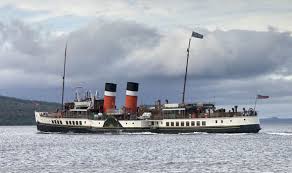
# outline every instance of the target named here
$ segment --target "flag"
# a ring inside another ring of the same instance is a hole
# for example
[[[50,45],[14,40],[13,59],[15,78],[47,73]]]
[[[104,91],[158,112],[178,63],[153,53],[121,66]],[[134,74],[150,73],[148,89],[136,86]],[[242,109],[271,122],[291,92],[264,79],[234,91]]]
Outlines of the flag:
[[[257,99],[268,99],[269,97],[270,96],[257,95]]]
[[[200,34],[193,31],[192,33],[192,37],[203,39],[203,35]]]

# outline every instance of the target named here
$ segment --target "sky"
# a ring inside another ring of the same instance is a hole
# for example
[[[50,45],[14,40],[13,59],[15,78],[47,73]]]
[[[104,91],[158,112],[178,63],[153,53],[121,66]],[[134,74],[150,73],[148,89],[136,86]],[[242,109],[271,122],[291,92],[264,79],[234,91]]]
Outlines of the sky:
[[[192,38],[186,92],[186,102],[216,102],[218,108],[223,107],[229,108],[234,105],[239,105],[240,109],[244,107],[254,107],[256,94],[269,95],[270,99],[258,100],[256,109],[261,117],[292,117],[291,105],[292,101],[292,22],[292,1],[288,0],[208,0],[204,1],[196,0],[143,0],[82,0],[41,0],[0,0],[0,95],[16,97],[26,99],[60,102],[64,52],[66,42],[68,43],[65,97],[65,101],[70,101],[74,96],[75,89],[80,86],[93,92],[97,90],[102,98],[105,82],[113,82],[118,84],[117,93],[117,99],[118,105],[124,105],[126,82],[130,81],[139,83],[139,104],[153,104],[158,98],[163,101],[167,99],[171,102],[181,102],[188,41],[193,31],[203,34],[205,39]]]

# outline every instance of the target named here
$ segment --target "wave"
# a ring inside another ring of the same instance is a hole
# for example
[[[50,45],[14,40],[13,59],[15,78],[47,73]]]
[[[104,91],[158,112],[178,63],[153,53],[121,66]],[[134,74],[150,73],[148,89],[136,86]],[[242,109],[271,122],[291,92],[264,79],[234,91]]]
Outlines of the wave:
[[[119,134],[126,135],[155,135],[159,133],[147,132],[132,132],[130,133],[126,132],[122,132]]]
[[[250,133],[215,133],[218,135],[227,135],[232,136],[245,135],[252,134]]]
[[[210,134],[206,132],[191,132],[189,133],[177,133],[180,135],[188,135],[201,134],[199,135],[203,134],[205,135],[206,134]]]
[[[287,136],[292,136],[292,133],[290,132],[291,133],[287,132],[266,132],[266,134],[273,135]]]

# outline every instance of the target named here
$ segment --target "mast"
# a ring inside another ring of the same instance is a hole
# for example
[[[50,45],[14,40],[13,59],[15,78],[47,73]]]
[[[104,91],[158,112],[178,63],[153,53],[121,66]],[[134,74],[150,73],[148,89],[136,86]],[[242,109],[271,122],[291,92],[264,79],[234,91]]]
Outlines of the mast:
[[[186,66],[184,80],[183,91],[182,104],[184,104],[185,96],[185,91],[187,76],[188,68],[189,54],[191,39],[190,37],[187,50],[187,57]]]
[[[62,111],[64,111],[64,92],[65,80],[66,70],[66,66],[67,52],[67,43],[69,42],[66,42],[65,50],[64,59],[63,74],[62,80],[63,78],[62,85]]]
[[[183,91],[182,104],[186,103],[184,102],[185,100],[185,92],[187,77],[188,67],[189,55],[190,49],[190,45],[192,37],[199,38],[199,39],[203,39],[203,35],[193,31],[191,37],[189,39],[188,47],[187,52],[187,56],[186,67],[184,79]]]

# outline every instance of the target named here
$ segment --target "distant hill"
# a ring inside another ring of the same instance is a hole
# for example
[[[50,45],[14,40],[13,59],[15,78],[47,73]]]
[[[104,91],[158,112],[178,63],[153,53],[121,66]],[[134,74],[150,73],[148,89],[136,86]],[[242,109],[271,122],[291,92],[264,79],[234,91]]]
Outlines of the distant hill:
[[[60,104],[56,103],[47,102],[30,100],[26,100],[15,98],[3,96],[0,96],[0,125],[30,125],[35,124],[34,115],[34,111],[36,110],[49,111],[54,111],[58,108],[60,108]]]

